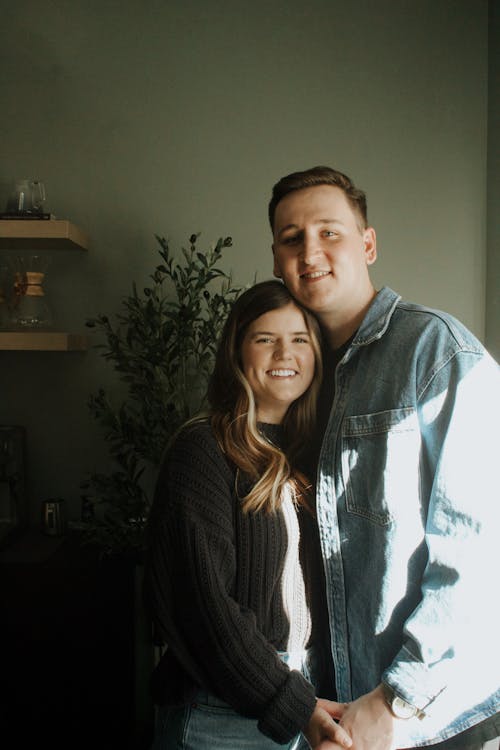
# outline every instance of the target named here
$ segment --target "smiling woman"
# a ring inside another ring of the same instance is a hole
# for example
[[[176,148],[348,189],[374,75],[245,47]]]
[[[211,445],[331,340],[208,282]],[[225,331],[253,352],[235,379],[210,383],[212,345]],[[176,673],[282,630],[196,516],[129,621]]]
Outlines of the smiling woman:
[[[168,450],[160,473],[149,523],[149,543],[145,579],[145,599],[159,640],[168,646],[152,677],[153,697],[159,708],[154,749],[182,747],[186,750],[219,750],[243,746],[249,750],[304,747],[302,732],[313,748],[326,738],[349,745],[351,740],[331,716],[340,716],[340,704],[315,697],[320,676],[311,665],[326,663],[320,650],[326,605],[310,482],[299,469],[301,453],[314,426],[315,403],[321,375],[319,332],[315,318],[298,306],[280,281],[267,281],[248,289],[234,304],[224,327],[208,392],[210,415],[186,424]]]
[[[311,337],[302,312],[295,304],[291,303],[285,307],[265,313],[250,324],[243,339],[241,350],[242,369],[252,391],[255,400],[258,422],[281,423],[290,405],[305,392],[313,380],[315,363],[315,355]]]

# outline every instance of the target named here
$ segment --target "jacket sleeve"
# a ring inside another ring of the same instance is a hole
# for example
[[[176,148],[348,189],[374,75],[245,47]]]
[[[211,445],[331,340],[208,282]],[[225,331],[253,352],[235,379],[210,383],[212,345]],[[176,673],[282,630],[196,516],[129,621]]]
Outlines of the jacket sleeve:
[[[418,396],[418,412],[422,439],[421,472],[431,486],[425,523],[425,536],[428,558],[422,582],[420,603],[405,623],[405,643],[383,676],[405,699],[432,713],[432,704],[441,694],[440,705],[450,704],[450,716],[474,710],[474,706],[486,701],[490,714],[498,711],[500,664],[498,644],[498,628],[500,617],[498,588],[499,512],[499,469],[500,381],[498,365],[485,353],[471,347],[443,358],[441,366],[431,373]]]
[[[279,744],[288,741],[306,726],[315,707],[314,689],[299,672],[290,670],[279,658],[275,649],[258,630],[253,612],[242,608],[231,595],[236,573],[233,521],[232,496],[234,477],[208,428],[184,431],[172,448],[160,474],[150,520],[150,539],[145,575],[145,596],[156,630],[194,681],[215,693],[243,715],[258,719],[260,730]]]

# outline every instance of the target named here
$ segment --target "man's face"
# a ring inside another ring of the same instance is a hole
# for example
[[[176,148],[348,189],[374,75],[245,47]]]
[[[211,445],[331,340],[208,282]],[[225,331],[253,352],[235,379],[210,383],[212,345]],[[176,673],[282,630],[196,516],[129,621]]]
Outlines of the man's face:
[[[322,185],[291,192],[276,206],[273,249],[274,257],[274,275],[282,279],[295,298],[327,324],[332,316],[337,317],[363,308],[372,297],[374,292],[367,268],[376,260],[376,246],[375,233],[372,228],[362,229],[359,220],[340,188],[328,185]]]

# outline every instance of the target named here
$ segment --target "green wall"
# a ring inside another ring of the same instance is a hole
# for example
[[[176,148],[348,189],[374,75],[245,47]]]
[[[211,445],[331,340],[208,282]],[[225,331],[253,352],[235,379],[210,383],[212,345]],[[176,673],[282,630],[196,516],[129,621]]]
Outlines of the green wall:
[[[235,240],[225,262],[240,283],[271,276],[270,238],[265,211],[273,182],[289,171],[323,163],[345,170],[368,194],[370,219],[378,233],[379,257],[373,273],[376,285],[388,284],[410,299],[445,309],[460,317],[481,339],[485,339],[488,80],[488,4],[486,0],[392,0],[348,2],[344,0],[277,1],[248,3],[219,0],[84,2],[18,0],[3,17],[0,32],[0,111],[1,115],[0,180],[4,188],[15,177],[36,177],[46,182],[49,210],[80,225],[92,238],[89,253],[54,253],[46,287],[61,329],[83,330],[85,319],[100,312],[113,313],[134,279],[142,285],[157,258],[154,232],[169,237],[176,248],[198,230],[207,244],[228,233]],[[114,380],[96,350],[81,354],[0,353],[0,423],[27,425],[29,489],[33,520],[37,521],[40,501],[53,495],[67,498],[74,518],[79,514],[79,484],[88,472],[107,467],[107,449],[85,406],[90,393]]]

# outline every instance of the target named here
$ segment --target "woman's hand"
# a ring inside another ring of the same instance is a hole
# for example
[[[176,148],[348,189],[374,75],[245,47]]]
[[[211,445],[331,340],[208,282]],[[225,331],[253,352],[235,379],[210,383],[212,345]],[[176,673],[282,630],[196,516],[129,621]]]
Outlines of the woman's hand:
[[[319,748],[320,744],[322,750],[334,750],[335,746],[342,748],[350,748],[352,744],[352,740],[346,730],[341,727],[333,718],[340,719],[344,712],[347,704],[342,704],[324,699],[318,698],[314,711],[306,728],[303,733],[308,741],[312,749]]]

